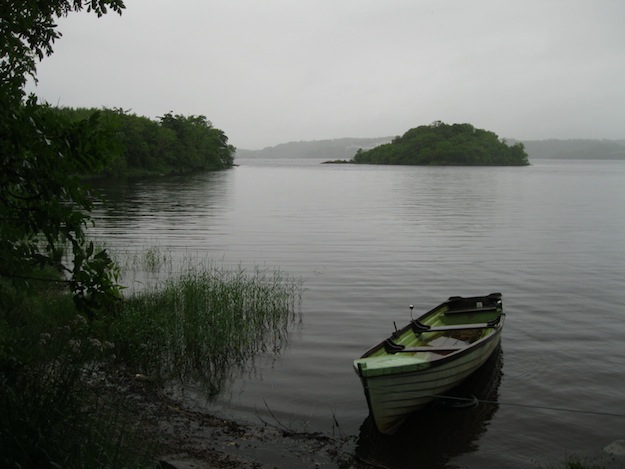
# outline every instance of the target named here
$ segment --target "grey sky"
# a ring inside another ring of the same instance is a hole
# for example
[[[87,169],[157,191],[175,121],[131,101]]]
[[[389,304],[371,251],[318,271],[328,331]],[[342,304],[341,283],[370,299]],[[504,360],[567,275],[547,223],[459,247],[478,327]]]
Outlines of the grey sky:
[[[119,107],[152,118],[167,113],[204,115],[239,148],[256,149],[291,141],[352,137],[398,136],[410,128],[440,120],[448,123],[467,122],[509,138],[526,139],[567,138],[625,138],[625,0],[237,0],[127,0],[123,16],[112,13],[101,18],[81,13],[58,20],[63,37],[55,44],[55,53],[39,65],[36,93],[49,103],[75,107]]]

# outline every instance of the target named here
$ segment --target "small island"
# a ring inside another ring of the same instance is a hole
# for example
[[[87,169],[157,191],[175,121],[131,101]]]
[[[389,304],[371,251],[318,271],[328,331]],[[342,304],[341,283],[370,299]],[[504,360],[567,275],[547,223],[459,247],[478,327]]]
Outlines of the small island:
[[[446,124],[437,120],[433,124],[420,126],[409,130],[402,136],[394,138],[391,142],[366,150],[359,149],[354,157],[348,161],[335,160],[329,163],[377,164],[398,165],[464,166],[529,166],[528,156],[522,143],[508,145],[505,140],[499,138],[495,133],[481,129],[477,129],[472,125],[467,123],[459,124]]]

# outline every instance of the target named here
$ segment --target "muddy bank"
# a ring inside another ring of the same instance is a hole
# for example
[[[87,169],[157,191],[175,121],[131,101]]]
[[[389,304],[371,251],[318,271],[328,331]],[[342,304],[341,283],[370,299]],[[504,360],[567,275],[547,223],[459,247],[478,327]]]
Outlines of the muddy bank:
[[[159,385],[144,377],[135,375],[124,370],[118,369],[108,371],[100,377],[98,385],[100,394],[104,393],[121,402],[125,411],[145,440],[154,445],[154,459],[161,468],[193,469],[224,468],[353,468],[360,467],[353,458],[354,439],[333,437],[317,433],[297,433],[261,422],[257,425],[220,418],[210,414],[186,409],[164,393]]]

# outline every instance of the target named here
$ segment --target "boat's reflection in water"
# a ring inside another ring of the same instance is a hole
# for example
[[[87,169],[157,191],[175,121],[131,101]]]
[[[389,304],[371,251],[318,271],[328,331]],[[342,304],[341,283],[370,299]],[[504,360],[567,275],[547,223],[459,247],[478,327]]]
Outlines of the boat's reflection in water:
[[[389,436],[379,433],[370,416],[365,420],[361,427],[356,449],[357,460],[365,467],[410,468],[444,468],[453,457],[477,451],[479,437],[486,431],[489,422],[497,411],[498,390],[502,375],[503,353],[500,345],[484,365],[455,390],[449,392],[448,395],[462,397],[474,396],[481,401],[477,406],[461,408],[445,405],[435,404],[416,413],[408,418],[396,434]]]

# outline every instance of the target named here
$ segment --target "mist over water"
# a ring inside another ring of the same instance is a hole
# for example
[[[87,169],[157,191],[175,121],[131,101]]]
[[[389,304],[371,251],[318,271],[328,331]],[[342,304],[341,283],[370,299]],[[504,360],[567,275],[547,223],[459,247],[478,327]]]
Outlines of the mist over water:
[[[96,236],[113,249],[136,251],[155,245],[167,250],[175,263],[191,255],[226,265],[277,268],[304,281],[300,323],[281,356],[263,356],[252,372],[234,377],[228,391],[215,402],[206,403],[198,393],[188,404],[254,422],[279,422],[299,431],[314,431],[355,436],[372,460],[387,464],[393,446],[375,439],[367,429],[367,407],[361,384],[352,369],[352,361],[410,318],[408,305],[415,304],[415,314],[429,309],[453,295],[479,295],[502,291],[507,314],[500,355],[485,393],[498,404],[457,417],[465,436],[438,446],[432,468],[453,464],[482,467],[535,467],[535,461],[562,463],[565,454],[594,454],[614,440],[625,438],[625,418],[603,413],[625,413],[623,324],[625,309],[625,161],[539,161],[528,167],[392,167],[320,164],[318,160],[241,160],[238,167],[224,172],[159,179],[145,179],[100,186],[108,205],[96,210]],[[418,439],[421,420],[410,419],[402,439]],[[422,417],[432,423],[442,417],[452,426],[456,416],[436,414]],[[582,410],[596,413],[566,412],[558,409]]]

